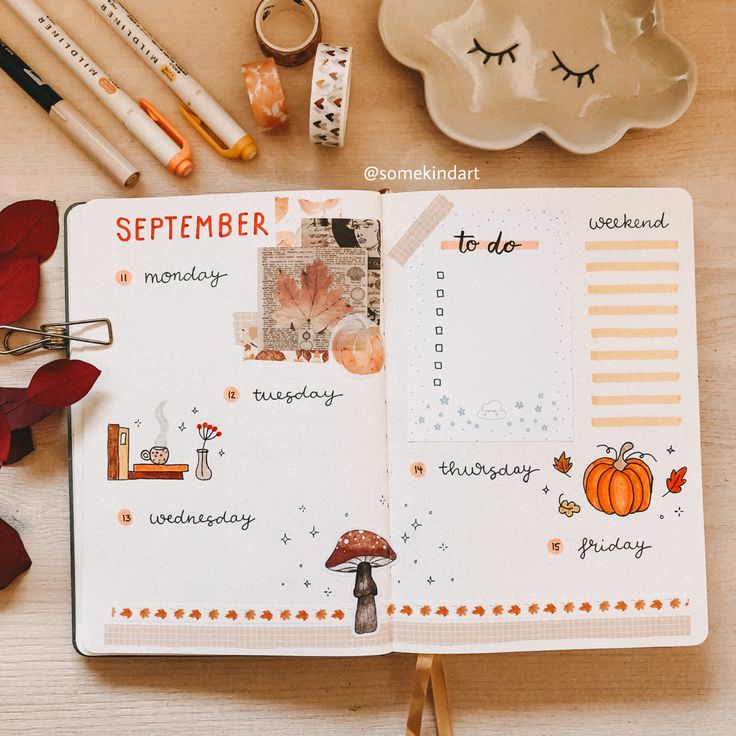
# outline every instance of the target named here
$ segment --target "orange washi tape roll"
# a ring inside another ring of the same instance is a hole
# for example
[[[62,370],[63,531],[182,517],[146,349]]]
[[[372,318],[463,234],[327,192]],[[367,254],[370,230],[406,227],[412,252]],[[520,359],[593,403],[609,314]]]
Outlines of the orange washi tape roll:
[[[288,113],[284,93],[274,59],[268,58],[254,62],[243,64],[242,70],[255,121],[261,129],[272,129],[280,126],[288,121]]]
[[[255,29],[259,44],[264,55],[274,58],[277,64],[288,67],[300,66],[313,58],[322,37],[320,13],[312,0],[260,0],[255,13]]]

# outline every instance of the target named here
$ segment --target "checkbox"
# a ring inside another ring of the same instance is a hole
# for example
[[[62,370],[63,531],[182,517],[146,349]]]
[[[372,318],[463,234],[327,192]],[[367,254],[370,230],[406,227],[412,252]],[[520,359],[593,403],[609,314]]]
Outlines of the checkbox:
[[[443,351],[443,345],[441,344],[436,344],[435,347],[435,351],[438,353],[442,353]]]
[[[437,308],[436,311],[436,316],[440,317],[444,316],[444,309],[442,308]]]
[[[434,365],[436,370],[442,370],[443,366],[443,363],[441,362],[435,362],[435,364]]]
[[[439,326],[438,325],[435,329],[436,335],[443,335],[444,329],[443,331],[443,327]]]
[[[442,289],[438,289],[436,293],[438,299],[439,298],[444,298],[445,296],[445,291]]]
[[[438,271],[437,274],[437,279],[440,280],[444,280],[445,278],[445,273],[442,271]]]
[[[434,386],[437,387],[441,387],[442,385],[442,380],[440,379],[434,379]]]

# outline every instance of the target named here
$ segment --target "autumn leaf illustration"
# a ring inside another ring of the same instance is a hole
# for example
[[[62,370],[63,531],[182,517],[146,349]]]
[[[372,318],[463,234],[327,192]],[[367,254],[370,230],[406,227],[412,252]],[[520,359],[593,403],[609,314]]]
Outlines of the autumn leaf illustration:
[[[344,613],[342,610],[338,609],[333,612],[332,617],[333,618],[337,620],[343,620],[344,618]]]
[[[257,614],[256,613],[253,609],[249,609],[244,615],[244,617],[247,621],[251,621],[255,619]]]
[[[615,609],[620,611],[623,612],[627,610],[628,606],[626,602],[624,601],[618,601],[616,605],[615,604]]]
[[[282,620],[289,620],[291,617],[291,611],[289,610],[282,610],[280,614],[281,621]]]
[[[565,613],[573,613],[575,609],[575,607],[574,603],[570,602],[569,602],[564,605],[563,609]]]
[[[603,612],[607,612],[610,608],[610,603],[607,601],[602,601],[599,605],[599,610]]]
[[[260,617],[262,619],[268,621],[272,620],[273,616],[273,614],[268,610],[264,610],[266,611],[263,611]]]
[[[509,613],[516,616],[520,615],[521,611],[521,609],[517,604],[513,604],[508,610]]]
[[[662,602],[660,600],[656,599],[651,603],[650,607],[656,610],[660,610],[663,606]]]
[[[645,609],[646,605],[645,601],[640,599],[636,601],[635,606],[634,606],[637,611],[640,611]]]
[[[492,612],[494,616],[498,616],[502,615],[504,611],[504,607],[501,605],[496,605],[492,610]]]
[[[592,610],[592,606],[589,602],[585,602],[580,605],[579,610],[583,612],[588,613]]]
[[[133,616],[132,612],[130,608],[125,608],[121,610],[120,615],[122,617],[129,619]]]
[[[564,500],[564,496],[560,495],[558,503],[559,503],[559,513],[571,518],[576,514],[581,512],[580,506],[573,502],[568,500]]]
[[[185,613],[184,609],[177,609],[174,613],[174,618],[178,620],[182,619],[184,617]]]
[[[405,605],[401,608],[400,613],[405,615],[410,616],[413,614],[413,610],[410,605]]]
[[[551,614],[555,614],[557,609],[555,605],[553,603],[549,603],[544,607],[544,612]]]
[[[477,606],[473,609],[472,614],[475,615],[482,617],[485,616],[486,611],[484,607],[482,606]]]
[[[327,616],[327,612],[323,609],[320,609],[315,615],[317,619],[317,620],[321,621],[325,620]]]
[[[467,613],[467,607],[465,606],[459,606],[456,611],[457,615],[461,617],[464,617]]]
[[[670,601],[670,607],[673,609],[679,609],[681,605],[681,603],[680,599],[676,598]]]
[[[389,616],[393,616],[396,610],[396,606],[394,604],[390,604],[387,608],[387,615]]]
[[[569,474],[573,466],[571,458],[566,456],[565,452],[563,451],[560,456],[554,459],[553,467],[559,472],[569,477]]]
[[[194,619],[198,621],[200,620],[202,615],[200,611],[197,609],[193,609],[189,615],[189,617]]]
[[[296,619],[299,620],[304,621],[308,620],[309,616],[309,614],[304,610],[300,610],[296,615]]]
[[[233,621],[237,620],[238,616],[237,612],[235,610],[231,610],[226,614],[225,618],[230,620]]]
[[[208,615],[211,620],[217,620],[219,617],[219,611],[215,609],[214,609],[210,611]]]
[[[162,609],[158,609],[154,615],[157,618],[164,620],[167,618],[167,614],[166,610]]]
[[[341,287],[333,288],[334,276],[322,260],[318,259],[301,270],[300,286],[293,277],[284,272],[279,272],[276,297],[280,307],[270,315],[278,326],[296,329],[308,329],[316,333],[320,333],[336,324],[343,317],[350,312],[351,308],[343,298]]]
[[[443,617],[447,617],[449,615],[449,611],[447,607],[443,606],[439,606],[436,610],[436,614],[439,615]]]
[[[430,615],[432,611],[431,607],[427,605],[425,605],[420,608],[420,614],[425,617]]]
[[[671,493],[676,494],[680,493],[687,481],[685,477],[687,472],[687,467],[683,467],[678,470],[673,469],[670,476],[666,481],[667,491],[663,497]]]
[[[146,608],[145,608],[140,611],[140,617],[144,619],[148,618],[150,614],[150,609]]]
[[[539,610],[539,606],[535,603],[536,604],[532,604],[528,607],[528,611],[530,615],[535,615],[537,614]]]

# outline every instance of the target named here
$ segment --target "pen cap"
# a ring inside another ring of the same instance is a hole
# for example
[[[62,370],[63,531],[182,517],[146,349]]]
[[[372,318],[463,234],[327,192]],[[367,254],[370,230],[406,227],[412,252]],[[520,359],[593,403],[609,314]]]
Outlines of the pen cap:
[[[52,121],[59,127],[86,152],[122,187],[131,187],[139,180],[140,172],[105,138],[65,99],[51,108],[49,114]]]

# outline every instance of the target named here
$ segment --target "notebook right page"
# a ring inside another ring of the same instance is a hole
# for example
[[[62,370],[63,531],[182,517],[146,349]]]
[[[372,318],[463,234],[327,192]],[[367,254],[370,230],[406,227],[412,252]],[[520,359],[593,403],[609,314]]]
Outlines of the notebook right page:
[[[410,652],[484,652],[520,650],[693,645],[708,635],[701,476],[692,201],[682,189],[539,190],[433,191],[385,196],[384,324],[387,343],[391,535],[398,558],[392,567],[393,648]]]

